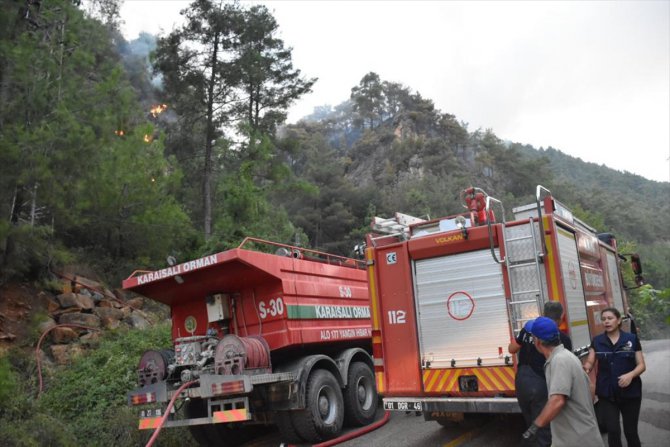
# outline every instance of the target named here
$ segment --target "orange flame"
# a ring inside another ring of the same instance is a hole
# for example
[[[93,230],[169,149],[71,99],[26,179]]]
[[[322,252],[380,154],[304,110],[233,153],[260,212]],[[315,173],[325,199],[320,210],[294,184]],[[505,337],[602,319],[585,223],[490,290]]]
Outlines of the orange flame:
[[[115,130],[115,135],[120,136],[124,136],[125,134],[126,133],[122,130]]]
[[[144,139],[145,142],[149,143],[153,140],[152,139],[148,134],[145,134],[143,139]]]
[[[163,112],[168,108],[167,104],[161,104],[153,106],[150,110],[150,112],[154,118],[156,117]]]

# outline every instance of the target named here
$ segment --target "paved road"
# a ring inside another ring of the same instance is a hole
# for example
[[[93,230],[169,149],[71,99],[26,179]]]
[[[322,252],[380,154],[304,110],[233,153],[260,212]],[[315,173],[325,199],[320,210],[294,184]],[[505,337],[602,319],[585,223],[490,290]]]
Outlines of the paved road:
[[[454,447],[458,446],[479,447],[513,447],[518,446],[524,423],[520,415],[512,415],[505,417],[495,417],[472,430],[461,428],[444,428],[432,421],[425,421],[422,416],[417,416],[413,413],[394,412],[389,422],[375,431],[338,445],[342,447]],[[670,340],[643,341],[643,349],[648,370],[643,375],[643,399],[639,427],[641,440],[645,447],[670,446]],[[247,447],[277,447],[282,443],[278,433],[274,432],[247,445]],[[383,413],[380,409],[377,417],[382,418]]]

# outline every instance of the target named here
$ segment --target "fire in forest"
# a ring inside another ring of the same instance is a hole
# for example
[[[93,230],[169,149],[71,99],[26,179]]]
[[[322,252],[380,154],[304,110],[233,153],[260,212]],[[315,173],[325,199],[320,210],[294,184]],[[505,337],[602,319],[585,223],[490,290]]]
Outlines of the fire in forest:
[[[151,115],[155,118],[156,117],[163,112],[168,108],[167,104],[160,104],[152,107],[150,110]]]

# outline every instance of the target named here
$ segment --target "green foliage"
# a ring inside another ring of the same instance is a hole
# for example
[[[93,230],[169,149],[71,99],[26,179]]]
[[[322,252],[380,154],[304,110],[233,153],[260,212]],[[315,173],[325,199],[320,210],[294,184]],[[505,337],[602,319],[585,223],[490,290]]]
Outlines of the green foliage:
[[[105,25],[86,17],[70,0],[58,0],[28,12],[2,4],[13,19],[8,33],[0,34],[0,130],[0,211],[11,219],[0,224],[0,260],[4,277],[38,276],[46,271],[46,266],[72,262],[74,252],[84,258],[94,258],[98,266],[121,266],[126,273],[129,267],[122,262],[150,264],[164,257],[168,251],[181,250],[193,243],[190,220],[174,197],[181,178],[179,169],[163,156],[163,144],[141,111],[133,90],[128,83],[112,43],[114,19],[118,14],[117,2],[109,0],[95,2],[95,14],[105,21]],[[145,136],[154,142],[144,142]]]
[[[10,447],[39,447],[43,446],[64,447],[74,447],[81,445],[72,434],[69,430],[69,426],[65,425],[56,415],[51,415],[44,413],[37,413],[25,419],[9,422],[5,420],[0,420],[0,431],[3,435],[3,446]]]
[[[0,356],[0,416],[6,411],[6,407],[11,397],[15,395],[18,389],[17,377],[12,368],[8,358],[6,355]]]
[[[172,147],[179,158],[200,157],[197,163],[187,161],[184,166],[186,172],[202,182],[188,182],[192,192],[201,187],[197,212],[202,217],[204,238],[207,242],[212,236],[217,209],[226,210],[225,194],[215,198],[216,189],[229,189],[230,176],[241,162],[256,160],[237,160],[231,165],[220,161],[237,157],[229,153],[232,148],[253,157],[254,140],[260,134],[274,133],[277,125],[284,121],[289,104],[310,91],[315,79],[302,79],[299,70],[293,68],[290,50],[278,36],[278,26],[275,19],[264,5],[244,6],[236,2],[222,4],[206,0],[196,0],[185,10],[186,24],[159,41],[155,56],[156,68],[163,76],[166,96],[186,122],[173,132],[174,139],[189,142]],[[241,130],[248,138],[246,147],[235,147],[224,135],[237,133]],[[194,133],[192,128],[197,128],[200,132]]]
[[[146,330],[122,330],[105,334],[97,349],[75,360],[69,368],[61,371],[52,378],[39,402],[40,411],[66,421],[79,445],[136,445],[146,441],[146,433],[140,433],[137,429],[137,413],[127,409],[126,393],[136,386],[136,366],[143,350],[171,346],[170,325],[161,324]]]
[[[642,338],[647,339],[665,339],[670,337],[670,288],[662,290],[655,290],[650,285],[646,285],[639,288],[631,299],[631,307]]]

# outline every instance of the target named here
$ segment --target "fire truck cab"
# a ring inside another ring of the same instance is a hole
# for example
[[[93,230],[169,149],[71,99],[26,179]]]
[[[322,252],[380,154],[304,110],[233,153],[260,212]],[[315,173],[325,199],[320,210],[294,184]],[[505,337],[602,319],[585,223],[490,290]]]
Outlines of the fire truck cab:
[[[376,219],[373,223],[374,232],[368,235],[366,252],[373,319],[373,352],[377,387],[387,410],[421,411],[426,419],[441,422],[460,418],[469,413],[520,413],[515,394],[516,358],[507,352],[507,346],[527,321],[540,315],[545,301],[560,301],[566,311],[560,326],[572,338],[575,354],[584,355],[593,336],[601,332],[600,311],[609,306],[617,307],[625,315],[628,307],[620,269],[621,256],[617,252],[616,239],[610,234],[598,235],[594,229],[574,216],[569,209],[554,199],[548,189],[538,185],[535,203],[513,209],[514,220],[506,222],[503,204],[478,188],[469,188],[461,194],[467,213],[431,220],[407,219],[403,214],[394,219]]]

